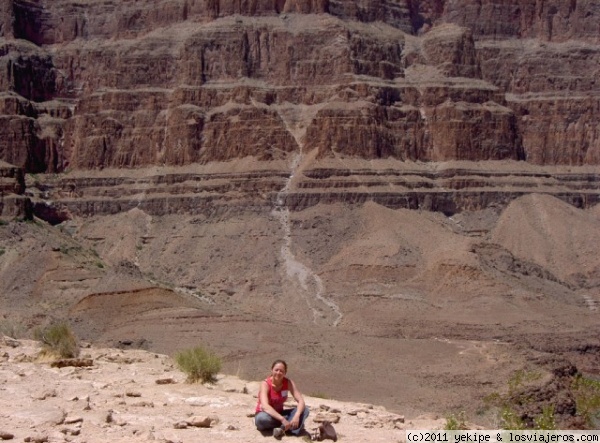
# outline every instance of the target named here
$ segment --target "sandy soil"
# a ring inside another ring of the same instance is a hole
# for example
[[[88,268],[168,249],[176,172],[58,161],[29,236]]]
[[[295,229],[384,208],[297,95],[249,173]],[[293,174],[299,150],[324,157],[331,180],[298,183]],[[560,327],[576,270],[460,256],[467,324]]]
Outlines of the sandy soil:
[[[100,443],[105,442],[180,442],[197,441],[226,442],[275,441],[268,433],[260,434],[252,423],[259,382],[248,382],[233,376],[220,375],[215,385],[188,384],[170,357],[145,351],[102,348],[84,348],[81,359],[90,359],[92,366],[52,368],[50,362],[39,359],[39,343],[26,340],[18,341],[5,337],[0,339],[0,431],[2,438],[17,441],[76,442]],[[392,413],[380,406],[362,403],[349,403],[306,396],[306,402],[311,412],[305,426],[305,439],[285,436],[283,440],[306,441],[324,419],[333,421],[340,440],[347,442],[404,442],[404,429],[440,429],[446,420],[434,416],[406,417]],[[204,422],[209,426],[199,427],[192,424]]]
[[[53,228],[41,222],[0,225],[0,280],[2,324],[26,335],[34,326],[67,317],[80,338],[102,345],[138,347],[171,355],[178,350],[201,343],[215,350],[225,361],[224,372],[252,380],[261,377],[268,362],[281,357],[288,359],[308,391],[340,400],[376,403],[403,414],[470,412],[483,424],[495,420],[484,412],[483,399],[488,394],[503,390],[513,371],[536,364],[531,362],[539,353],[559,354],[575,362],[582,371],[597,374],[598,358],[587,350],[599,346],[598,302],[600,298],[596,247],[600,234],[597,209],[579,210],[548,196],[534,195],[515,200],[505,211],[490,209],[447,217],[437,213],[389,209],[370,202],[358,208],[342,205],[317,206],[304,211],[264,216],[240,214],[217,220],[181,215],[153,217],[137,209],[112,216],[75,220]]]

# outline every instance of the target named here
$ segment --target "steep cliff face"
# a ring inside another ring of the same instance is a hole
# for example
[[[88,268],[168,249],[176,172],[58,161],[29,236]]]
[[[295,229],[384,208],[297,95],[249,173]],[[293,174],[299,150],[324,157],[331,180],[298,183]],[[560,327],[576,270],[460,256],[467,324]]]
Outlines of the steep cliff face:
[[[85,2],[9,0],[0,8],[0,80],[1,126],[0,158],[32,172],[95,168],[186,164],[228,160],[248,156],[268,160],[317,149],[320,157],[390,158],[431,162],[454,160],[525,160],[532,163],[580,165],[600,163],[600,137],[597,116],[600,87],[595,80],[600,59],[600,38],[597,29],[600,7],[599,1],[442,1],[301,1],[249,2],[180,0],[115,2],[103,0]]]
[[[597,25],[600,14],[600,4],[594,0],[538,0],[534,2],[526,0],[448,0],[436,2],[444,4],[443,9],[434,18],[471,28],[476,35],[486,38],[502,39],[507,38],[530,38],[558,42],[570,40],[582,40],[597,43],[600,38]]]
[[[22,169],[8,164],[0,160],[0,218],[31,217],[32,213],[32,205],[30,199],[23,195],[25,188],[25,182]]]
[[[599,87],[596,80],[600,58],[598,23],[600,19],[600,1],[566,1],[552,0],[531,2],[522,0],[504,1],[448,1],[432,15],[434,23],[447,22],[468,28],[474,35],[483,79],[488,80],[506,94],[508,105],[516,114],[517,130],[522,140],[523,151],[528,162],[539,164],[598,164],[600,152],[597,118]]]
[[[422,38],[412,38],[418,8],[414,3],[290,2],[123,2],[116,6],[111,2],[76,3],[12,1],[3,10],[4,24],[2,89],[28,99],[31,110],[14,109],[4,113],[7,122],[1,157],[30,171],[61,171],[66,168],[135,167],[162,164],[174,165],[223,160],[249,155],[268,160],[302,148],[297,145],[317,146],[322,156],[336,152],[364,158],[392,157],[423,160],[519,158],[519,140],[514,119],[502,102],[483,106],[489,85],[460,86],[469,97],[467,106],[455,103],[451,90],[461,77],[479,78],[482,73],[470,30],[448,25],[434,29]],[[404,70],[416,65],[429,67],[434,79],[414,77],[407,83]],[[421,99],[432,84],[439,88],[434,106]],[[292,123],[302,136],[298,138],[285,115],[303,115]],[[53,100],[58,103],[51,115],[41,105]],[[293,107],[315,106],[315,112],[303,113]],[[498,137],[498,127],[509,132]],[[42,120],[52,116],[52,126]],[[379,90],[386,90],[384,104]]]
[[[243,312],[267,314],[263,323],[291,318],[303,333],[308,325],[346,328],[353,343],[358,332],[368,338],[360,352],[371,363],[373,339],[387,338],[378,362],[390,355],[389,343],[427,338],[484,336],[497,343],[544,342],[548,349],[566,348],[595,369],[598,362],[581,354],[596,338],[598,301],[597,224],[600,195],[600,85],[597,80],[600,63],[600,0],[113,0],[0,0],[0,218],[40,216],[94,249],[79,262],[108,271],[105,287],[74,262],[58,273],[55,258],[77,249],[72,240],[41,241],[31,235],[25,261],[16,246],[28,224],[5,223],[4,292],[47,315],[47,306],[65,309],[64,271],[78,295],[103,292],[122,277],[144,276],[152,284],[168,284],[203,303],[220,302],[233,317],[220,317],[215,336],[225,337],[235,356],[240,348],[230,330],[248,331]],[[207,326],[200,317],[170,318],[185,333],[189,324]],[[350,354],[344,348],[337,361],[325,353],[320,361],[341,368]],[[313,339],[300,355],[312,359]],[[506,218],[497,223],[505,207],[516,201]],[[446,364],[430,380],[448,375]],[[519,199],[532,193],[545,194],[542,199]],[[545,338],[531,338],[539,325]],[[487,382],[476,379],[477,390]]]

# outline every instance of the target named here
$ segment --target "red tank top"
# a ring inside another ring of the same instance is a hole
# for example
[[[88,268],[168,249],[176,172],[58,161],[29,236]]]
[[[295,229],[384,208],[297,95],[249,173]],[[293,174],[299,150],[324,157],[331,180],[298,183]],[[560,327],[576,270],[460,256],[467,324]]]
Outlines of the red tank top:
[[[273,407],[277,412],[281,413],[284,408],[284,404],[287,399],[288,395],[288,379],[284,377],[281,390],[278,392],[273,388],[271,376],[266,379],[265,380],[268,386],[268,399],[269,405]],[[260,398],[260,394],[259,396],[256,411],[257,412],[261,412],[262,410]]]

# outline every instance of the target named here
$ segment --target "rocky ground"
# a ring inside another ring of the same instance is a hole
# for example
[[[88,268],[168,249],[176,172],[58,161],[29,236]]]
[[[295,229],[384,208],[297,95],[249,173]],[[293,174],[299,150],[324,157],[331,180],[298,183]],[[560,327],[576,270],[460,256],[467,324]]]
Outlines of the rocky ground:
[[[95,443],[110,442],[189,442],[193,441],[230,442],[270,441],[272,436],[263,435],[254,428],[252,416],[255,407],[258,383],[245,381],[234,376],[219,375],[217,384],[212,385],[190,384],[185,381],[185,374],[178,370],[170,357],[145,351],[88,347],[82,350],[80,361],[88,360],[89,367],[54,367],[50,361],[39,358],[40,345],[37,341],[17,340],[4,336],[0,341],[0,438],[11,441]],[[444,426],[445,420],[434,415],[413,417],[392,413],[378,405],[344,402],[307,396],[306,401],[311,411],[302,440],[306,441],[323,420],[333,421],[341,442],[404,442],[404,429],[435,429]],[[301,440],[287,436],[283,440]]]
[[[45,0],[0,3],[0,240],[0,331],[16,330],[20,338],[30,337],[33,328],[60,319],[68,321],[79,337],[98,346],[140,348],[169,355],[199,343],[216,351],[224,360],[224,373],[259,380],[272,360],[285,357],[306,392],[337,399],[373,403],[412,417],[428,412],[442,414],[464,410],[495,428],[494,417],[483,407],[486,396],[504,389],[515,370],[553,371],[547,357],[571,360],[583,373],[599,376],[600,228],[598,107],[598,0],[563,2],[541,0],[530,8],[497,1],[302,1],[252,2],[168,0],[104,1]],[[91,374],[109,362],[97,357],[94,368],[77,370],[27,366],[47,376]],[[98,421],[107,430],[128,430],[105,419]],[[151,402],[122,394],[118,401]],[[183,420],[177,411],[168,425]]]
[[[4,222],[0,225],[1,325],[4,329],[19,329],[19,337],[30,337],[31,329],[58,319],[67,319],[79,337],[100,346],[138,348],[173,355],[177,350],[201,344],[214,350],[224,361],[224,372],[249,380],[261,379],[273,359],[286,358],[306,393],[342,400],[380,404],[392,411],[412,416],[431,412],[443,415],[465,411],[480,423],[493,427],[497,418],[484,406],[487,395],[503,391],[515,370],[546,370],[543,355],[564,357],[588,375],[598,375],[598,271],[600,264],[595,245],[600,243],[598,207],[581,210],[549,195],[533,194],[515,200],[505,208],[465,211],[449,216],[434,212],[387,208],[371,201],[361,205],[321,205],[301,211],[260,214],[232,213],[211,218],[180,214],[156,216],[137,208],[114,215],[76,218],[54,227],[42,222]]]

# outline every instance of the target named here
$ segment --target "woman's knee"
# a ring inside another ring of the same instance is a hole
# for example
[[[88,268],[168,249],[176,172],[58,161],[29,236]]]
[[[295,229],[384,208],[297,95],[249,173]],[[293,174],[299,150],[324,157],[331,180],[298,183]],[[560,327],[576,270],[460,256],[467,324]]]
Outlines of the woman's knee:
[[[304,419],[308,417],[309,415],[309,409],[306,405],[303,412],[303,417]]]
[[[255,417],[255,424],[258,430],[262,431],[263,430],[267,430],[272,429],[277,426],[278,422],[272,417],[268,414],[264,412],[258,412]]]

